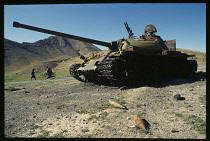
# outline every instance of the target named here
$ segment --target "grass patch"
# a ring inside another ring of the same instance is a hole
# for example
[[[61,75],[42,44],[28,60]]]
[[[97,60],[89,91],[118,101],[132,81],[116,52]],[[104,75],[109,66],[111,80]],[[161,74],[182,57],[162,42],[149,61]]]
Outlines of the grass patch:
[[[106,116],[108,116],[108,113],[106,112],[102,112],[99,116],[100,118],[105,119]]]
[[[144,112],[139,111],[137,114],[143,116],[141,115],[146,115],[146,112],[142,111]]]
[[[186,117],[183,119],[189,123],[189,124],[193,125],[193,126],[195,129],[197,131],[201,134],[206,134],[206,121],[205,121],[202,119],[194,115],[191,115]]]
[[[126,103],[125,100],[120,99],[116,98],[114,99],[112,99],[122,105]]]
[[[45,138],[49,137],[49,134],[51,131],[42,130],[41,132],[42,133],[38,135],[37,138]]]
[[[205,95],[200,97],[199,98],[201,102],[202,103],[206,103],[206,96]]]
[[[183,117],[183,115],[179,113],[175,113],[175,115],[179,117]]]
[[[65,104],[59,104],[54,107],[57,109],[63,109],[69,106]]]
[[[5,126],[7,127],[5,128],[9,128],[7,129],[14,127],[14,124],[9,124]]]
[[[56,78],[60,78],[71,77],[70,73],[68,72],[55,72],[56,76]]]
[[[83,114],[87,114],[89,112],[84,109],[80,109],[82,110],[78,110],[77,112]]]
[[[183,117],[181,118],[189,124],[193,126],[195,130],[199,132],[201,134],[206,134],[206,121],[194,115],[187,116],[183,116],[182,114],[171,112],[171,114],[173,114],[179,117]]]
[[[101,105],[103,106],[98,106],[98,109],[102,109],[102,110],[109,107],[111,105],[107,103],[105,104]]]
[[[136,107],[139,108],[142,106],[145,106],[142,104],[137,104]]]
[[[88,121],[94,120],[94,119],[98,120],[99,118],[95,115],[90,115],[92,116],[88,118]]]
[[[63,135],[64,133],[68,131],[66,130],[62,130],[62,131],[52,136],[49,137],[52,138],[65,138],[67,136]]]
[[[32,125],[31,124],[29,128],[31,129],[29,130],[34,130],[39,128],[40,126],[33,124]]]
[[[158,123],[157,122],[153,122],[154,125],[158,125]]]
[[[140,127],[136,126],[135,125],[135,129],[138,131],[139,131],[144,134],[149,134],[149,131],[145,129],[141,129]]]
[[[4,82],[7,83],[14,82],[29,81],[31,80],[31,74],[29,73],[25,73],[27,74],[20,74],[12,75],[4,76]],[[62,78],[69,77],[72,76],[68,73],[70,72],[53,72],[56,74],[56,78]],[[38,73],[35,72],[36,80],[40,80],[42,75],[44,74],[44,72]],[[32,80],[34,80],[33,78]]]

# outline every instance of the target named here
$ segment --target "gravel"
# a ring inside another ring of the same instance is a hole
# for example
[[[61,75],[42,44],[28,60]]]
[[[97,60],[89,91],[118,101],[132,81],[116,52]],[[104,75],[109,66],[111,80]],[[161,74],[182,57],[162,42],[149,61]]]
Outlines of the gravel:
[[[83,83],[73,79],[66,80],[38,82],[34,83],[29,82],[27,83],[5,84],[5,138],[21,137],[48,138],[52,137],[61,138],[138,138],[191,139],[206,139],[206,134],[205,130],[206,126],[206,80],[198,78],[194,79],[190,78],[177,78],[163,83],[150,86],[145,86],[133,88],[122,88],[96,85],[91,83]],[[147,131],[134,127],[133,116],[137,114],[151,125]],[[109,104],[109,100],[116,101],[129,109],[127,110],[116,108]],[[184,99],[173,99],[178,94]]]

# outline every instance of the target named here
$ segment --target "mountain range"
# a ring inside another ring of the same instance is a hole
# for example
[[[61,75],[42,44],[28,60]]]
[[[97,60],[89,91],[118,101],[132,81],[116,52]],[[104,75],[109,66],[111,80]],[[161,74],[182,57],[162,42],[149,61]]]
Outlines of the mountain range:
[[[53,60],[58,60],[55,62],[58,62],[67,59],[73,58],[81,55],[85,55],[91,52],[96,52],[101,50],[95,46],[93,44],[80,41],[66,38],[58,36],[50,36],[48,38],[31,43],[26,42],[20,43],[8,39],[4,39],[4,67],[5,73],[12,73],[16,72],[16,73],[21,71],[25,68],[31,65],[34,65],[44,61]],[[50,67],[53,67],[57,64],[51,64],[52,66]],[[41,67],[39,72],[43,71]]]

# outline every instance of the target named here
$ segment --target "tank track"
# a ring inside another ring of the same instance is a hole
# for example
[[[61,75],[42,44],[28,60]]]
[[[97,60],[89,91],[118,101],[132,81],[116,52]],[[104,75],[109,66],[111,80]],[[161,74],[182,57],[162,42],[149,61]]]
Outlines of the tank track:
[[[109,85],[120,86],[124,85],[123,77],[124,69],[125,65],[122,59],[118,57],[114,58],[108,58],[100,63],[100,65],[98,69],[98,78],[101,82]]]
[[[84,75],[84,74],[79,73],[77,70],[77,69],[81,67],[81,64],[74,64],[69,68],[69,72],[72,76],[73,77],[78,80],[82,82],[86,82],[87,81]]]
[[[136,60],[130,60],[130,62],[119,57],[114,57],[112,58],[107,58],[106,60],[102,61],[100,65],[98,70],[98,74],[99,80],[107,83],[108,84],[116,86],[129,86],[142,85],[155,83],[175,77],[183,77],[188,75],[193,74],[197,71],[197,62],[194,60],[184,60],[186,61],[181,60],[177,61],[175,58],[171,58],[170,62],[166,59],[162,59],[162,61],[161,61],[157,58],[155,58],[147,62],[148,61],[142,61],[146,59],[143,57],[142,59]]]
[[[85,71],[87,72],[83,72],[75,71],[82,65],[80,64],[75,64],[70,67],[70,74],[75,78],[80,81],[85,82],[92,82],[97,84],[117,86],[130,86],[150,84],[174,77],[184,76],[195,73],[197,70],[197,62],[194,60],[176,60],[175,58],[171,58],[171,60],[168,60],[164,58],[156,58],[156,57],[148,61],[149,60],[144,58],[146,57],[142,57],[138,60],[130,59],[132,60],[127,60],[120,57],[109,57],[104,60],[100,62],[100,64],[97,69],[93,72]]]

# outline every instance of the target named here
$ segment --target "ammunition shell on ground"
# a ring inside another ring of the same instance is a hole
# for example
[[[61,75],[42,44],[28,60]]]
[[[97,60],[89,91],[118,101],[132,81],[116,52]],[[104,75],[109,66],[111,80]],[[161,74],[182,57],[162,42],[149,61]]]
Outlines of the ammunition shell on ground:
[[[125,109],[127,107],[120,105],[122,104],[117,103],[119,102],[109,100],[109,104],[117,108],[120,108]]]
[[[138,115],[135,115],[134,118],[135,126],[140,127],[142,129],[146,129],[145,123],[144,123],[143,119],[140,119],[142,118]]]

